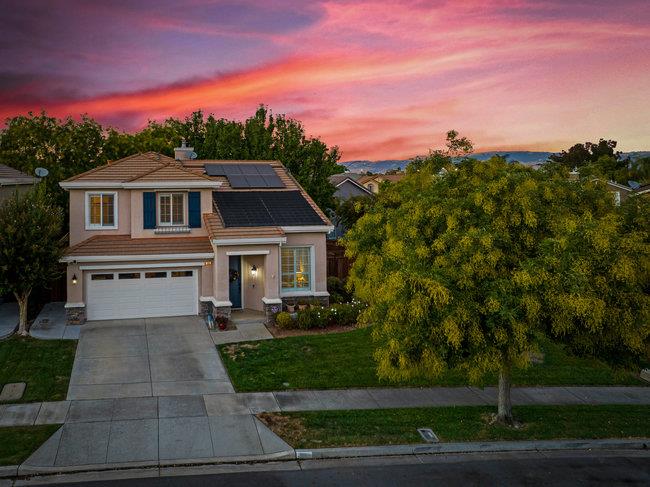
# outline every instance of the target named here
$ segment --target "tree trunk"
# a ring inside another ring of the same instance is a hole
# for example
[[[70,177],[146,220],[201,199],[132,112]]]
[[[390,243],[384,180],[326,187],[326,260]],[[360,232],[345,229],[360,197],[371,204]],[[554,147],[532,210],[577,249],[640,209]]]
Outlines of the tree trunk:
[[[514,422],[514,419],[512,414],[511,391],[511,380],[510,373],[511,375],[510,365],[504,364],[501,369],[499,374],[498,393],[498,406],[497,421],[511,426]]]
[[[27,316],[28,302],[29,293],[25,293],[24,295],[15,294],[19,307],[19,322],[18,335],[23,336],[28,336],[27,320]]]

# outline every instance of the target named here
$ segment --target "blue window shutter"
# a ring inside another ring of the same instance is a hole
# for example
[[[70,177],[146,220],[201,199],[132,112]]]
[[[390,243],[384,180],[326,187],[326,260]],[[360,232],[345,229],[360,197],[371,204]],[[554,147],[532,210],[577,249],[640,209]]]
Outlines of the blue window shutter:
[[[188,202],[189,224],[190,228],[201,228],[201,209],[200,192],[189,192],[188,198]]]
[[[143,192],[143,229],[156,229],[156,196],[155,192]]]

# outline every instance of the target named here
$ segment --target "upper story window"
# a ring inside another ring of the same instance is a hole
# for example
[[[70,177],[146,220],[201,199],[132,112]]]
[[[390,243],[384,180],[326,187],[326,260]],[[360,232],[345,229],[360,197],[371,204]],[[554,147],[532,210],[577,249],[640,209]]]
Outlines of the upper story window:
[[[282,291],[286,292],[297,291],[310,291],[312,287],[311,282],[311,278],[312,274],[311,269],[311,247],[282,247],[281,255],[282,285]]]
[[[118,221],[117,204],[117,192],[88,192],[86,195],[86,229],[116,229]]]
[[[374,185],[371,183],[370,182],[367,186],[368,189],[372,192],[374,192]]]
[[[185,217],[186,212],[185,193],[176,192],[172,193],[159,193],[159,220],[158,224],[161,226],[180,226],[186,224]]]

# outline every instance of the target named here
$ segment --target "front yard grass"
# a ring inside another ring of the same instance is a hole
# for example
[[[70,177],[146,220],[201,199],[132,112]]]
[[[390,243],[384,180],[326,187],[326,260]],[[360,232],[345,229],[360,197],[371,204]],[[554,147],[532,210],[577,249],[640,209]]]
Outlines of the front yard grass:
[[[62,425],[41,425],[37,426],[5,427],[0,428],[0,465],[19,465],[25,460],[58,429]]]
[[[23,338],[15,336],[0,342],[0,387],[7,383],[18,382],[23,382],[27,383],[24,395],[18,402],[52,401],[65,400],[70,376],[74,360],[77,342],[73,340],[39,340],[32,338]]]
[[[590,406],[514,406],[514,416],[524,424],[517,429],[491,424],[486,420],[496,408],[485,406],[471,406],[403,409],[326,411],[279,413],[264,413],[259,415],[260,419],[294,448],[316,448],[425,443],[416,430],[423,427],[432,429],[442,442],[569,439],[626,438],[650,437],[650,406],[624,405]]]
[[[460,370],[450,370],[434,381],[417,379],[388,383],[377,378],[369,327],[345,333],[313,336],[303,336],[226,345],[220,345],[219,351],[236,390],[242,392],[299,389],[316,389],[415,386],[462,386],[468,383],[465,375]],[[642,381],[629,372],[615,370],[598,360],[574,357],[567,354],[561,346],[547,341],[541,345],[545,360],[540,364],[533,364],[527,369],[513,371],[513,383],[518,385],[643,385]],[[487,377],[485,386],[496,384],[496,377]]]

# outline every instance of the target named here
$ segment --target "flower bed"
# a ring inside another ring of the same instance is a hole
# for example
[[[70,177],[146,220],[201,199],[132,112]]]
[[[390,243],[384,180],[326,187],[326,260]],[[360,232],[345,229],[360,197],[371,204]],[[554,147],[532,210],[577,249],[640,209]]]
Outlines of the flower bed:
[[[331,328],[349,328],[354,326],[363,307],[359,302],[353,300],[351,303],[344,303],[334,304],[329,307],[324,307],[316,305],[310,305],[293,312],[280,312],[275,317],[276,327],[282,330],[311,330]]]

